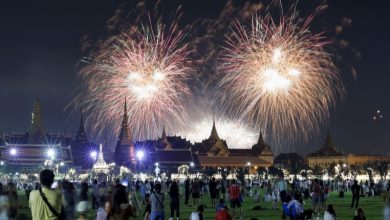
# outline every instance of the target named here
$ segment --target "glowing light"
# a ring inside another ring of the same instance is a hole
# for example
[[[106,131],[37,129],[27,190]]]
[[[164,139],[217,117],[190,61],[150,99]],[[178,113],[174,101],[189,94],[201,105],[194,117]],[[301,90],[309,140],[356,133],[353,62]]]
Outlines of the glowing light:
[[[335,103],[335,98],[344,96],[344,88],[341,79],[329,53],[325,49],[324,45],[328,43],[323,34],[315,34],[310,31],[309,26],[314,16],[310,16],[306,19],[293,14],[289,16],[281,16],[280,21],[274,21],[270,14],[263,17],[254,17],[250,27],[245,27],[237,21],[233,34],[227,38],[225,48],[221,55],[222,64],[219,68],[221,75],[219,85],[220,90],[219,95],[223,107],[234,117],[261,128],[273,137],[273,142],[289,142],[297,139],[306,141],[320,130],[320,124],[329,118],[329,110]]]
[[[194,163],[192,161],[190,164],[191,167],[194,167]]]
[[[15,156],[17,154],[17,150],[15,148],[11,148],[10,151],[10,155]]]
[[[47,152],[48,157],[53,158],[55,157],[55,153],[54,149],[48,149]]]
[[[247,164],[247,166],[251,166],[251,162],[247,162],[246,166]]]
[[[156,161],[155,166],[159,166],[159,163],[157,162]]]
[[[187,81],[190,70],[188,59],[190,51],[187,44],[182,42],[184,33],[178,29],[177,22],[173,22],[168,25],[159,23],[155,25],[150,20],[150,24],[138,24],[131,27],[114,37],[108,39],[102,47],[92,55],[90,59],[84,61],[88,64],[79,73],[83,83],[82,98],[84,102],[84,109],[91,112],[85,120],[87,125],[98,135],[108,131],[113,137],[118,135],[121,124],[125,99],[127,99],[127,112],[130,117],[129,126],[134,139],[155,138],[160,132],[160,127],[163,123],[168,126],[171,124],[180,125],[186,115],[184,104],[189,92]],[[73,104],[78,106],[82,95],[74,99]]]
[[[60,162],[60,166],[64,166],[64,162]]]
[[[90,157],[94,159],[98,158],[97,157],[97,152],[96,151],[92,151],[91,153],[90,151]]]
[[[144,156],[145,156],[144,151],[137,151],[136,156],[138,159],[138,160],[142,161],[140,160],[143,160]]]

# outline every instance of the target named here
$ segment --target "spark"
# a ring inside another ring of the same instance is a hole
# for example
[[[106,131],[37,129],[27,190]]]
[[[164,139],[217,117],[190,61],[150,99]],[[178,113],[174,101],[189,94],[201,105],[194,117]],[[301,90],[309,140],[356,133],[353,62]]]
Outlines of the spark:
[[[184,102],[190,93],[186,82],[190,71],[187,58],[190,52],[186,43],[182,42],[183,32],[178,29],[177,22],[173,22],[169,27],[160,23],[154,26],[150,25],[137,25],[131,26],[125,31],[114,37],[108,39],[95,54],[86,61],[87,65],[79,72],[84,85],[82,97],[83,101],[83,109],[89,113],[86,119],[87,124],[97,136],[103,134],[118,135],[122,119],[125,100],[127,100],[127,112],[129,116],[129,125],[134,139],[149,138],[155,138],[159,132],[159,128],[164,124],[180,124],[186,114]]]
[[[336,98],[344,95],[344,88],[337,69],[332,61],[331,55],[326,51],[325,47],[328,43],[322,33],[314,34],[308,29],[314,15],[303,21],[295,16],[281,17],[279,22],[274,21],[270,14],[262,17],[258,16],[253,17],[252,24],[249,28],[238,22],[234,26],[232,35],[227,38],[225,47],[221,58],[222,64],[219,69],[222,75],[219,84],[222,106],[227,109],[232,115],[265,130],[281,141],[302,139],[307,141],[310,136],[320,130],[320,124],[328,119],[330,108],[335,105]]]

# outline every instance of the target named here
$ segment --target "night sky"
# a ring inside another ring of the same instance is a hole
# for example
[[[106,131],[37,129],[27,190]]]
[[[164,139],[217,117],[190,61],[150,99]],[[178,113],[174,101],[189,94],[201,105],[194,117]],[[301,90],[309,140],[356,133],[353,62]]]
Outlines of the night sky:
[[[122,1],[101,1],[91,0],[75,1],[9,1],[0,3],[0,132],[23,132],[29,130],[34,97],[38,93],[42,101],[45,126],[52,132],[62,132],[73,135],[77,129],[79,117],[64,110],[71,100],[80,84],[77,74],[77,64],[84,55],[81,50],[81,38],[87,34],[96,38],[103,38],[106,33],[106,22],[120,5]],[[390,151],[390,128],[389,123],[390,111],[390,77],[388,71],[390,44],[390,15],[386,1],[333,0],[329,2],[327,17],[331,23],[343,17],[352,18],[352,25],[344,32],[342,37],[349,42],[352,47],[360,53],[362,57],[355,66],[357,73],[356,79],[347,72],[342,72],[348,95],[332,112],[329,124],[335,143],[342,151],[353,153],[386,154]],[[206,17],[210,18],[217,17],[225,4],[225,0],[194,0],[190,1],[166,1],[161,4],[167,6],[165,10],[176,8],[176,3],[183,3],[183,23],[190,22],[197,18]],[[324,142],[325,132],[316,140],[295,148],[301,151],[310,148],[317,148]],[[373,120],[377,110],[382,111],[383,119]],[[324,124],[324,132],[328,126]]]

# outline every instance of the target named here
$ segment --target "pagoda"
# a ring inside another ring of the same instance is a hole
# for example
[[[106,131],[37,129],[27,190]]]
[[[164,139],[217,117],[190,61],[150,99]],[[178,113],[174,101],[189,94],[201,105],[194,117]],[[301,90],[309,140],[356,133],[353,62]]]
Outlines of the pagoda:
[[[134,149],[134,144],[132,140],[130,131],[128,123],[127,104],[125,100],[124,111],[124,112],[120,134],[116,145],[114,154],[114,158],[116,165],[121,166],[127,166],[134,165],[136,162],[135,154]]]
[[[100,144],[99,147],[99,151],[96,162],[94,164],[92,168],[93,172],[97,174],[103,173],[104,174],[108,174],[109,172],[109,166],[104,159],[102,147],[102,144]]]

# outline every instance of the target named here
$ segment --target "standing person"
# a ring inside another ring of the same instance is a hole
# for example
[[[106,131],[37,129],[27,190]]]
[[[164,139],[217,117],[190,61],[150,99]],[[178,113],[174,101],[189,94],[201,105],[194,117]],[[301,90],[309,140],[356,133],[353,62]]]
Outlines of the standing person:
[[[179,220],[180,215],[179,214],[179,209],[180,199],[179,188],[177,183],[174,179],[171,184],[169,189],[170,201],[170,211],[171,209],[170,216],[170,220],[173,220],[174,216],[174,212],[176,211],[176,216],[177,220]]]
[[[321,188],[318,182],[318,179],[314,179],[314,181],[312,187],[312,204],[314,213],[318,213],[319,211],[319,205],[321,193]]]
[[[211,207],[215,207],[216,203],[216,200],[215,202],[217,195],[217,183],[214,177],[212,177],[211,181],[209,183],[209,189],[211,200]]]
[[[10,219],[15,219],[17,213],[18,207],[18,198],[16,185],[13,183],[11,182],[7,184],[7,190],[9,204],[8,207],[7,214]]]
[[[329,204],[327,210],[325,211],[323,220],[336,220],[336,214],[332,204]]]
[[[110,213],[112,208],[111,203],[110,201],[107,201],[105,196],[100,196],[99,203],[99,207],[97,211],[96,220],[107,220],[108,218],[109,213]]]
[[[144,191],[145,195],[145,200],[144,204],[148,204],[149,203],[148,201],[150,197],[151,193],[152,186],[148,180],[145,180],[145,193]]]
[[[230,198],[231,207],[233,210],[232,218],[236,217],[236,213],[235,211],[236,207],[240,209],[240,218],[242,215],[242,211],[240,199],[240,189],[238,185],[237,186],[236,181],[237,180],[233,179],[231,184],[229,188],[229,192]]]
[[[351,210],[355,204],[355,208],[359,207],[358,206],[360,195],[360,186],[358,185],[358,181],[356,180],[355,179],[354,183],[351,188],[352,193],[352,197]]]
[[[144,216],[144,220],[150,220],[151,214],[151,204],[147,204],[145,208]]]
[[[159,182],[154,185],[155,192],[152,193],[150,197],[151,203],[151,219],[153,220],[157,219],[160,220],[164,220],[165,218],[164,205],[164,196],[161,192],[161,182],[160,184]]]
[[[281,176],[280,175],[279,180],[277,184],[278,190],[280,194],[280,198],[282,202],[286,202],[287,189],[287,185],[285,181],[283,176]]]
[[[64,210],[66,214],[66,220],[73,220],[74,218],[75,203],[74,192],[73,184],[70,182],[66,180],[65,179],[62,183],[62,192],[65,203],[66,203],[65,206]]]
[[[99,205],[98,207],[99,190],[99,188],[98,181],[96,179],[93,181],[92,188],[92,209],[98,209]]]
[[[190,180],[188,176],[187,179],[186,178],[184,185],[185,183],[185,205],[188,205],[189,198],[190,192]]]
[[[127,220],[131,217],[135,217],[136,215],[135,209],[129,204],[128,196],[125,187],[115,187],[113,191],[112,200],[111,202],[112,206],[112,210],[109,217],[109,220]]]
[[[201,190],[200,187],[199,179],[197,178],[196,177],[192,184],[191,189],[192,187],[192,192],[193,204],[194,206],[199,203],[200,193]]]
[[[360,208],[358,208],[357,210],[357,214],[358,215],[354,216],[353,220],[366,220],[366,218],[362,209]]]
[[[37,190],[33,190],[30,194],[29,202],[29,206],[31,210],[32,216],[32,220],[43,220],[41,219],[50,220],[56,220],[60,219],[61,208],[63,205],[63,200],[61,192],[55,189],[51,189],[51,185],[53,184],[55,175],[52,170],[46,169],[41,171],[39,176],[40,178],[40,182],[42,187]]]
[[[88,187],[89,189],[87,182],[83,181],[81,184],[81,187],[79,195],[79,200],[76,206],[76,210],[79,209],[78,213],[79,213],[81,217],[86,215],[86,211],[80,211],[81,210],[88,209]]]

